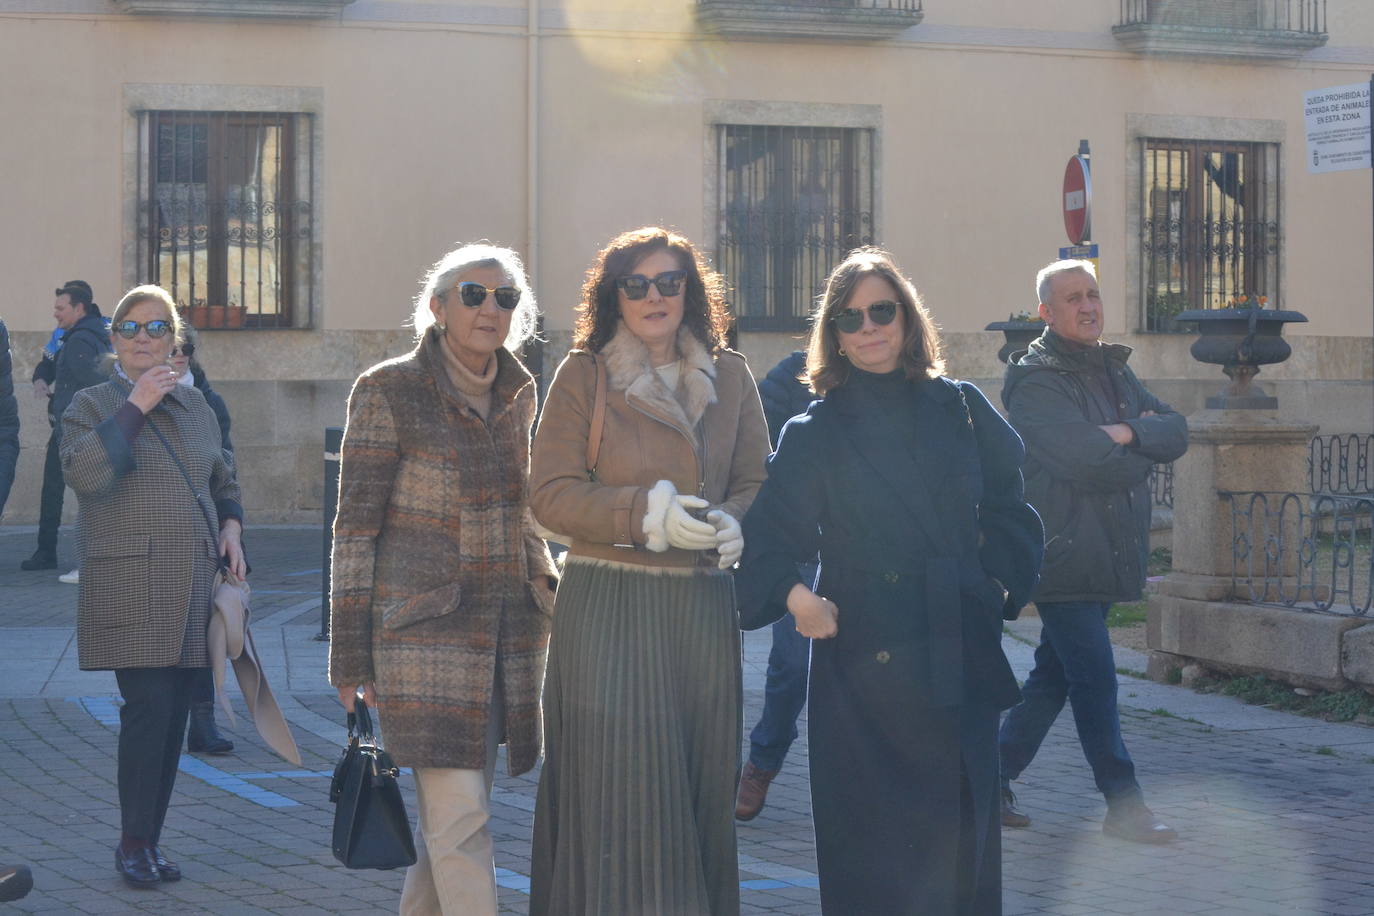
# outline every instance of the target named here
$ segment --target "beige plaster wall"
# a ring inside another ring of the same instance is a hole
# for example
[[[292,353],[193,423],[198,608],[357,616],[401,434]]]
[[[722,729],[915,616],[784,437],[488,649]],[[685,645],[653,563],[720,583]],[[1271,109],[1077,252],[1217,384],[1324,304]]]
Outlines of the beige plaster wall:
[[[124,87],[137,84],[308,88],[319,93],[321,293],[314,330],[205,334],[206,366],[234,413],[250,509],[258,520],[299,520],[317,510],[321,428],[342,421],[347,384],[363,368],[411,345],[401,328],[424,267],[457,241],[485,237],[536,255],[535,279],[549,329],[548,370],[566,347],[580,282],[596,250],[615,232],[641,223],[668,222],[712,248],[715,228],[705,208],[711,104],[734,101],[878,107],[879,240],[896,252],[946,331],[951,373],[997,384],[996,336],[977,330],[1033,303],[1031,276],[1065,242],[1059,212],[1059,176],[1081,136],[1093,142],[1096,222],[1111,336],[1136,346],[1136,369],[1182,408],[1195,407],[1222,382],[1220,374],[1187,358],[1187,339],[1140,336],[1125,277],[1130,218],[1128,118],[1211,118],[1282,124],[1283,305],[1307,312],[1312,323],[1293,328],[1295,359],[1261,374],[1289,409],[1314,417],[1330,432],[1372,429],[1369,174],[1307,175],[1300,103],[1303,91],[1366,79],[1374,59],[1374,3],[1331,3],[1330,45],[1301,60],[1260,64],[1128,55],[1110,37],[1117,4],[1086,0],[1041,5],[1009,0],[928,3],[925,24],[880,43],[722,41],[697,30],[687,0],[566,0],[541,3],[539,38],[528,37],[524,3],[394,0],[355,4],[338,19],[304,23],[147,19],[124,16],[103,0],[71,0],[59,16],[39,0],[0,0],[0,81],[23,89],[0,96],[6,123],[24,128],[0,133],[5,221],[0,221],[0,270],[8,280],[3,314],[15,334],[26,445],[6,522],[33,519],[46,422],[22,385],[50,325],[51,288],[81,276],[111,305],[127,280],[123,142],[132,117]],[[760,374],[800,343],[786,335],[747,335],[741,344]],[[529,162],[527,52],[538,53],[536,162]],[[53,47],[67,48],[62,67],[52,63]]]

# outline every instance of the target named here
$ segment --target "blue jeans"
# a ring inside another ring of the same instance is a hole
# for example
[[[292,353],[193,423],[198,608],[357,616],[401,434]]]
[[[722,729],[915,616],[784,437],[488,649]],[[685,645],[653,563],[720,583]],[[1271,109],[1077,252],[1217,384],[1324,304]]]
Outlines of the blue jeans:
[[[772,625],[772,646],[769,657],[763,713],[750,735],[751,746],[749,760],[758,770],[775,771],[780,769],[785,756],[798,735],[796,721],[805,704],[809,669],[810,640],[797,632],[794,617],[789,612]]]
[[[1097,786],[1110,803],[1141,795],[1133,764],[1122,739],[1117,704],[1117,680],[1112,647],[1105,622],[1111,603],[1097,602],[1037,603],[1042,623],[1041,641],[1035,653],[1035,665],[1022,689],[1023,701],[1008,713],[999,735],[1002,779],[1015,779],[1029,765],[1067,699],[1070,703],[1083,753],[1092,768]]]

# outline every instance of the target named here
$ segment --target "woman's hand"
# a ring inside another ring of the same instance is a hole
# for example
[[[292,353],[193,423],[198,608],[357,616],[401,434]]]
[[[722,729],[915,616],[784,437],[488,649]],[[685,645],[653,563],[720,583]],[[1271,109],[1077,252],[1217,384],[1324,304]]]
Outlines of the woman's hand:
[[[166,394],[173,390],[178,383],[176,372],[169,366],[161,365],[152,367],[141,374],[129,395],[128,400],[136,405],[143,414],[148,414],[161,400]]]
[[[338,697],[341,704],[350,713],[354,711],[354,700],[359,689],[362,690],[365,704],[370,708],[376,709],[375,683],[370,681],[359,685],[338,687]]]
[[[740,522],[723,510],[715,509],[708,512],[706,518],[715,528],[715,546],[720,557],[718,565],[720,569],[729,569],[737,563],[742,553],[744,542]]]
[[[690,550],[707,550],[716,546],[716,533],[713,525],[692,516],[688,510],[708,508],[709,504],[706,500],[694,496],[676,495],[669,504],[664,522],[664,529],[668,543],[674,547]]]
[[[797,630],[802,636],[814,639],[825,639],[834,637],[838,631],[838,608],[834,602],[817,595],[801,583],[796,583],[787,596],[787,608],[794,616]]]
[[[219,556],[223,558],[231,575],[235,578],[241,580],[245,578],[247,573],[246,563],[241,543],[242,524],[237,518],[227,518],[221,525],[218,547],[219,551]]]

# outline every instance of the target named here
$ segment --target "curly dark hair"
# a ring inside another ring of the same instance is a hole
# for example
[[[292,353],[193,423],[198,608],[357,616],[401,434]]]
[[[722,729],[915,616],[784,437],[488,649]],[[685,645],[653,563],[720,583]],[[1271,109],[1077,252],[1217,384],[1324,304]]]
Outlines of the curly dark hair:
[[[581,301],[576,310],[573,347],[599,352],[614,335],[621,316],[616,280],[631,273],[639,262],[657,250],[673,251],[686,275],[683,322],[713,354],[725,347],[730,318],[724,298],[724,280],[712,269],[698,250],[686,237],[661,227],[644,227],[622,233],[611,240],[599,253],[584,282]]]

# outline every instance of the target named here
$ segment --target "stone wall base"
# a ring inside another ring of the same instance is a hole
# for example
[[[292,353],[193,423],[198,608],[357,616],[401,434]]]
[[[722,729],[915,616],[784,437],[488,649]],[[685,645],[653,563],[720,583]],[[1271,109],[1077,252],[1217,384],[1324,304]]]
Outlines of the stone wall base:
[[[1263,675],[1295,686],[1333,690],[1361,687],[1374,690],[1374,620],[1255,605],[1203,600],[1172,594],[1150,595],[1147,622],[1147,644],[1152,653],[1147,672],[1153,680],[1167,680],[1169,670],[1196,662],[1208,668],[1233,675]]]

